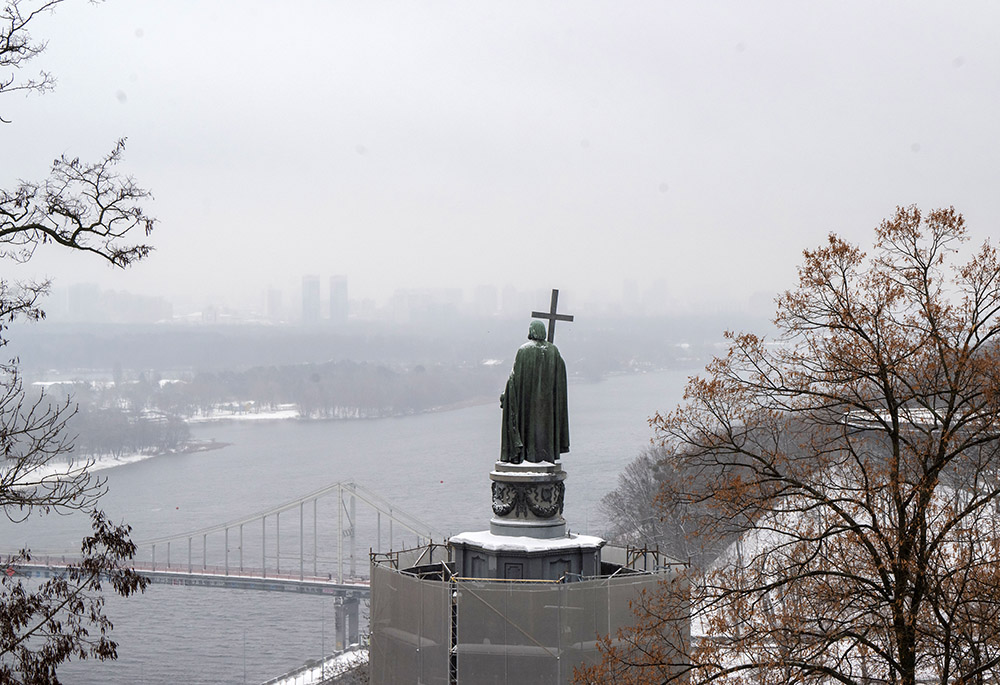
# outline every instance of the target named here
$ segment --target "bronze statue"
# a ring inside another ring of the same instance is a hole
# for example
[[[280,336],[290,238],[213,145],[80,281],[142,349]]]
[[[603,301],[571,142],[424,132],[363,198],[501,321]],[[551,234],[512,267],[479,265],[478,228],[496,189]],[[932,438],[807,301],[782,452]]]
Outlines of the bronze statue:
[[[502,415],[501,461],[513,463],[530,462],[555,462],[561,454],[569,451],[566,368],[557,347],[546,340],[545,325],[536,319],[529,326],[529,340],[518,349],[512,371],[500,400]]]

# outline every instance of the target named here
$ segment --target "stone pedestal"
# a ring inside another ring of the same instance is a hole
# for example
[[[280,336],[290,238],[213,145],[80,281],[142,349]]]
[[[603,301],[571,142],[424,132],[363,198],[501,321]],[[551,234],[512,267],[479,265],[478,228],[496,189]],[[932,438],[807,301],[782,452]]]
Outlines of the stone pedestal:
[[[563,513],[566,474],[559,462],[522,463],[516,464],[498,461],[490,475],[492,483],[492,507],[494,515],[490,523],[490,532],[495,535],[520,536],[543,539],[564,537],[566,533],[566,524]]]
[[[601,574],[600,550],[606,541],[592,536],[567,534],[563,513],[566,473],[558,462],[518,463],[497,462],[491,474],[493,515],[488,531],[467,532],[452,537],[448,542],[454,553],[455,572],[458,577],[506,580],[542,580],[567,582]]]

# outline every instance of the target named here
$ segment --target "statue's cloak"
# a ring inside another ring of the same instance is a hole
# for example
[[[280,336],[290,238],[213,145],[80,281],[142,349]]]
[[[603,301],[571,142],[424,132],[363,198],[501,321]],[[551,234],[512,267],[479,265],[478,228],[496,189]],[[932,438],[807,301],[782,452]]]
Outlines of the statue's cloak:
[[[564,361],[555,345],[544,340],[531,339],[517,350],[512,371],[501,399],[502,417],[501,461],[516,463],[526,462],[554,462],[561,454],[569,451],[569,439],[566,372]]]

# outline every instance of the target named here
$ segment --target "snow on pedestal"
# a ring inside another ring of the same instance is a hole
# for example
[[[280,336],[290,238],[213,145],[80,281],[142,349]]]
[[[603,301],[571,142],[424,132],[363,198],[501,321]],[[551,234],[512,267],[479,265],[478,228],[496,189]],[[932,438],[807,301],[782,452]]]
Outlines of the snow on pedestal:
[[[515,463],[497,462],[491,474],[493,515],[489,531],[467,532],[451,537],[449,543],[455,559],[455,574],[461,577],[487,579],[568,581],[601,574],[600,550],[606,542],[598,537],[566,533],[566,520],[562,516],[566,475],[559,462]]]

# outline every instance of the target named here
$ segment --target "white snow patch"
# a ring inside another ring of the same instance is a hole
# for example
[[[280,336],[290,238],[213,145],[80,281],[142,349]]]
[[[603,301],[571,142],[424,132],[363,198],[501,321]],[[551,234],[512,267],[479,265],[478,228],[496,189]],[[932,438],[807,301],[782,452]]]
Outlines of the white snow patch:
[[[539,477],[551,476],[557,472],[547,471],[510,471],[506,470],[500,471],[495,470],[490,473],[505,476],[509,476],[513,475],[520,476],[541,476]]]
[[[474,545],[492,551],[541,552],[552,550],[561,550],[596,547],[605,545],[605,540],[595,536],[572,534],[560,538],[542,539],[524,536],[495,535],[489,531],[467,532],[452,536],[449,540],[449,544],[461,544]]]
[[[79,477],[85,472],[93,472],[142,461],[159,455],[153,454],[138,453],[124,456],[101,455],[89,458],[83,458],[72,461],[57,461],[38,466],[22,474],[13,485],[17,487],[31,486],[46,481],[52,481],[68,479]]]
[[[308,662],[305,666],[268,682],[266,685],[318,685],[328,680],[332,675],[340,674],[368,662],[368,650],[356,645],[352,645],[348,648],[337,654],[319,661]]]
[[[222,421],[248,421],[300,419],[300,413],[296,405],[279,405],[276,409],[265,411],[256,411],[251,407],[240,410],[226,409],[218,407],[210,413],[192,416],[185,419],[187,423],[202,423]]]

